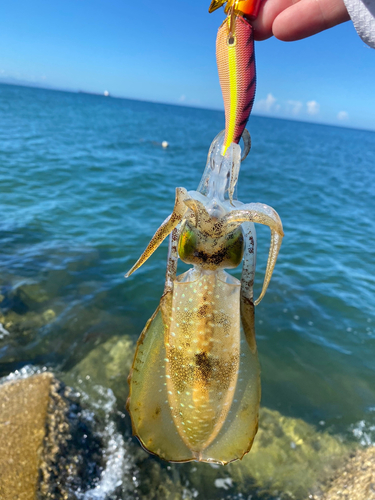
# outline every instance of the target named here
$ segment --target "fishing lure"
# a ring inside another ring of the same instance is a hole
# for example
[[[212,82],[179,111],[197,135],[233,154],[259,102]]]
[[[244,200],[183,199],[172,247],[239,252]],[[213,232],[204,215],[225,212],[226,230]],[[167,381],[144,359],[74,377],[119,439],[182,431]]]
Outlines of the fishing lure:
[[[275,265],[283,234],[280,218],[272,208],[259,203],[243,204],[233,198],[241,161],[241,147],[233,143],[223,158],[222,153],[225,137],[224,130],[213,141],[209,153],[205,171],[197,191],[188,192],[183,188],[177,188],[175,204],[172,214],[164,221],[137,262],[127,274],[128,277],[145,262],[166,237],[170,234],[165,287],[159,306],[145,327],[139,339],[129,379],[130,390],[127,407],[132,419],[133,432],[146,450],[168,461],[183,462],[192,460],[225,464],[243,457],[250,449],[257,430],[260,395],[260,373],[255,338],[253,288],[256,253],[256,238],[254,222],[268,225],[271,230],[271,244],[262,292],[255,304],[259,303],[266,291]],[[176,276],[178,258],[194,266],[182,275]],[[224,270],[238,267],[243,259],[241,282]],[[251,144],[245,141],[246,156]]]
[[[219,29],[216,42],[216,53],[220,84],[222,91],[225,109],[225,137],[222,154],[224,155],[232,142],[238,144],[248,121],[254,102],[256,86],[256,74],[253,29],[250,22],[257,16],[261,0],[213,0],[209,9],[210,13],[227,3],[225,11],[228,15]]]

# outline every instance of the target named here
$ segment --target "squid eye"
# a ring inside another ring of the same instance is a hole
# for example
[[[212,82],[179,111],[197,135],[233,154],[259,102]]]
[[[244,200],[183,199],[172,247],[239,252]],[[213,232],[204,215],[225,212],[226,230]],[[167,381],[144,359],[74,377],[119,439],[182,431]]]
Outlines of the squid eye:
[[[242,231],[239,227],[229,235],[227,239],[225,248],[226,252],[226,261],[227,259],[226,265],[230,268],[234,268],[241,264],[244,252],[244,240]]]
[[[178,247],[178,253],[180,257],[183,261],[189,260],[194,254],[197,244],[197,236],[194,230],[190,226],[185,226],[185,227],[180,236]]]

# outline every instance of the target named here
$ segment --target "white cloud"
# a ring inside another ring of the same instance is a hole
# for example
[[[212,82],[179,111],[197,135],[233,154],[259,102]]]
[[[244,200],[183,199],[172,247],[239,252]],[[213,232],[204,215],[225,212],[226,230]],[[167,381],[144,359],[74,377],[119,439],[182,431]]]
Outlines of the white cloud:
[[[320,105],[314,100],[313,100],[306,103],[307,109],[307,113],[311,115],[316,115],[318,114],[320,109]]]
[[[341,121],[345,121],[348,120],[349,116],[347,112],[345,111],[340,111],[337,115],[337,119]]]
[[[198,99],[194,98],[190,98],[183,94],[178,98],[177,102],[188,106],[199,106],[201,103],[202,102]]]
[[[269,93],[266,98],[267,99],[262,99],[256,102],[254,108],[256,111],[271,112],[274,107],[274,105],[277,99],[270,93]]]
[[[288,106],[288,110],[291,114],[296,115],[297,115],[301,112],[303,105],[304,104],[300,101],[290,100],[287,101]]]

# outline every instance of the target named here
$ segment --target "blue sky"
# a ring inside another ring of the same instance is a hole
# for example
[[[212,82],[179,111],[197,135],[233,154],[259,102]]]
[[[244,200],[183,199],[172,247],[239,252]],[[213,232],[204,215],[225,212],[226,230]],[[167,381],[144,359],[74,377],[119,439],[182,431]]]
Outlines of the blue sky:
[[[174,2],[143,0],[33,0],[13,0],[2,4],[0,23],[0,81],[29,83],[39,86],[96,92],[107,90],[116,96],[218,109],[223,108],[215,61],[215,41],[217,29],[224,17],[223,10],[208,15],[209,0],[178,0]],[[369,48],[362,42],[350,22],[305,40],[287,43],[273,39],[256,43],[258,83],[254,112],[258,114],[341,125],[375,130],[375,50]]]

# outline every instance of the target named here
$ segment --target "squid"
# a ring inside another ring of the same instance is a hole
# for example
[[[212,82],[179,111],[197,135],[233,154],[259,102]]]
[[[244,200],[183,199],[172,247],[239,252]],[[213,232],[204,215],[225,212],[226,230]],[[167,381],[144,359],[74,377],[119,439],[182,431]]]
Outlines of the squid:
[[[127,278],[143,264],[169,235],[167,267],[164,291],[158,307],[147,323],[138,341],[134,359],[128,379],[129,387],[127,409],[131,417],[133,433],[147,451],[171,462],[197,461],[224,464],[240,459],[250,450],[257,431],[260,396],[260,373],[254,329],[254,308],[264,297],[274,269],[284,233],[280,218],[274,209],[261,203],[244,204],[236,199],[235,192],[241,163],[250,151],[251,139],[245,127],[252,108],[255,92],[255,65],[251,17],[256,15],[259,0],[229,0],[226,7],[227,17],[219,30],[217,40],[217,60],[225,107],[225,130],[216,136],[210,147],[203,176],[196,192],[177,187],[173,211],[161,225],[140,257],[128,273]],[[254,301],[253,290],[256,260],[256,235],[254,223],[267,225],[271,232],[271,240],[263,287],[259,298]],[[240,281],[226,271],[242,264],[242,273]],[[187,272],[177,275],[178,258],[191,267]],[[210,12],[225,4],[225,0],[212,0]],[[239,143],[242,136],[244,143],[243,157]]]
[[[175,462],[197,461],[225,464],[243,457],[250,449],[257,431],[260,396],[260,372],[254,331],[254,308],[263,298],[271,278],[283,236],[282,222],[273,208],[260,203],[241,204],[233,196],[241,161],[241,147],[233,142],[223,158],[222,153],[225,137],[224,130],[215,139],[210,148],[205,171],[196,192],[177,187],[173,212],[161,225],[141,256],[128,273],[127,278],[146,261],[169,234],[169,245],[164,292],[158,307],[146,325],[138,341],[134,360],[128,380],[130,389],[127,407],[131,417],[133,432],[146,450],[168,461]],[[254,303],[253,294],[256,254],[256,237],[254,222],[269,226],[271,231],[271,242],[262,292]],[[177,277],[178,258],[193,267]],[[224,270],[238,267],[243,262],[240,281]],[[250,147],[249,134],[245,138],[246,150]]]

